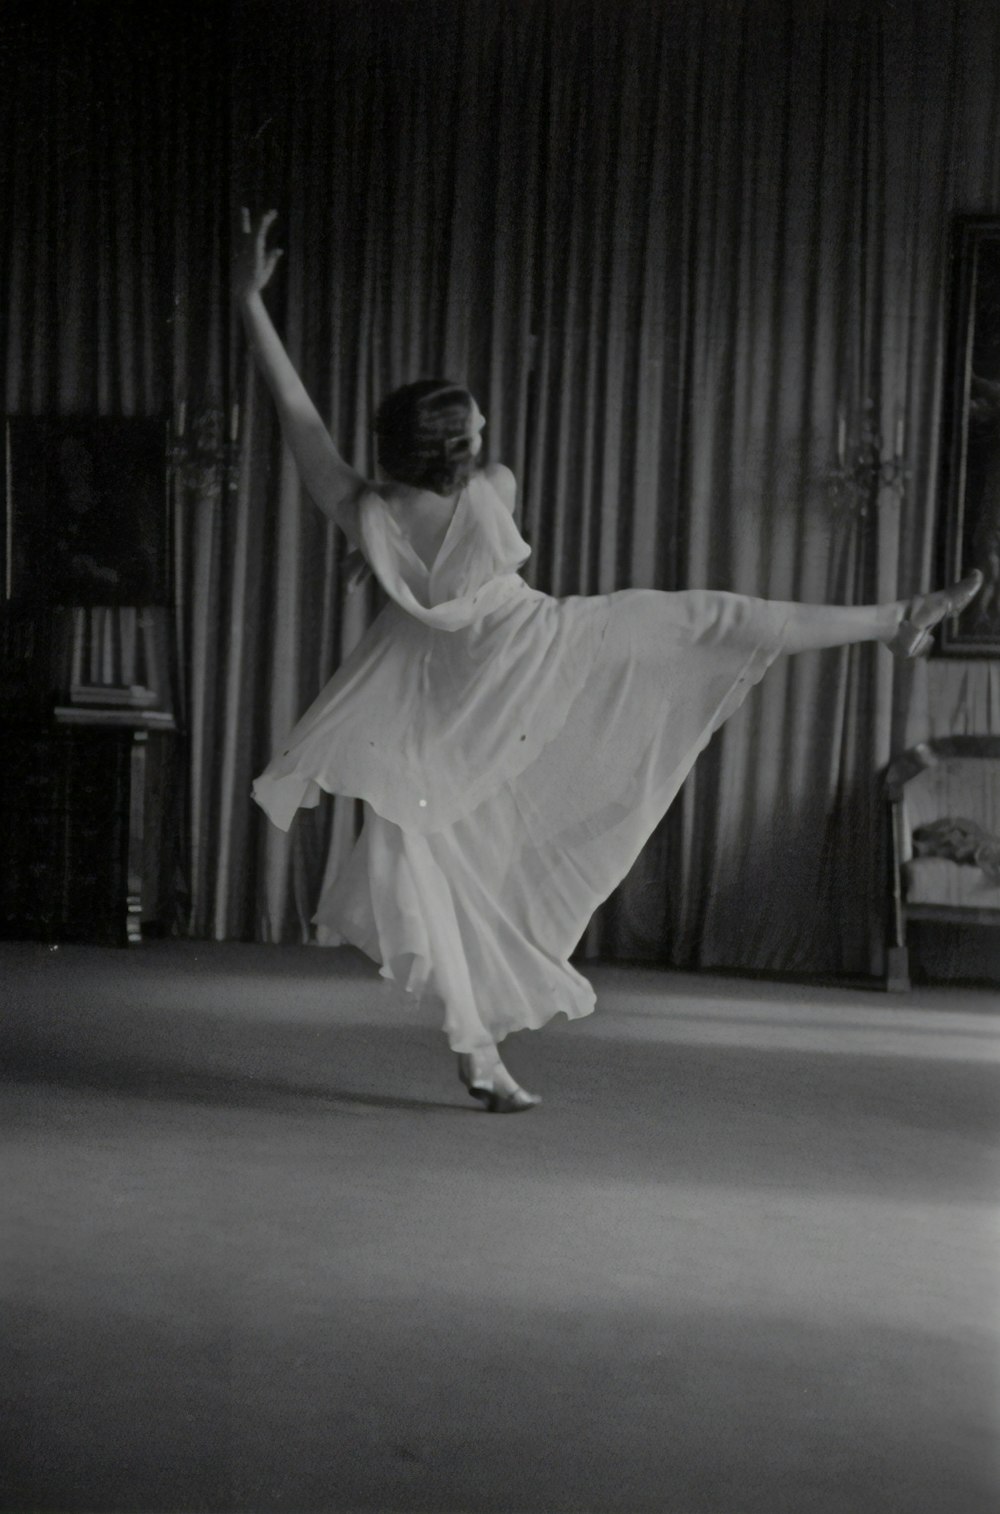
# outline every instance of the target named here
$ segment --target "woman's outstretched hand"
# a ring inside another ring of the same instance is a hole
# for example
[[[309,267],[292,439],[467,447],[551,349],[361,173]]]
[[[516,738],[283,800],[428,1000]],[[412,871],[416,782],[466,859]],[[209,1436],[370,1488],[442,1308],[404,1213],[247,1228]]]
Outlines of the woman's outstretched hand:
[[[243,207],[241,213],[241,233],[232,273],[232,288],[235,299],[245,299],[261,292],[271,279],[278,262],[283,254],[281,249],[267,249],[267,234],[278,213],[274,209],[261,216],[255,227],[248,209]]]

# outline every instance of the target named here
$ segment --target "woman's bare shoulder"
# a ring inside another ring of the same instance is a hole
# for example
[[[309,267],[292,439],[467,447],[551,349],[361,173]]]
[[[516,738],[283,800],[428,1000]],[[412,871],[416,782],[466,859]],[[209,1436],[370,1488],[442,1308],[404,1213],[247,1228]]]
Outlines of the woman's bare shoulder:
[[[517,498],[517,483],[513,472],[506,466],[500,463],[487,463],[483,469],[483,474],[512,514],[515,510]]]

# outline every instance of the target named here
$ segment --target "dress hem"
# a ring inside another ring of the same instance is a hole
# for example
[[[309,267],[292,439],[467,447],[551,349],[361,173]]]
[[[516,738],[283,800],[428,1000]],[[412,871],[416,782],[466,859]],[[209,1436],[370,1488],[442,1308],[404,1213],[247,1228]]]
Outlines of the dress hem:
[[[449,1048],[457,1054],[473,1053],[500,1044],[509,1036],[523,1030],[541,1030],[559,1014],[564,1014],[568,1022],[592,1016],[596,1009],[596,995],[587,983],[575,999],[569,992],[552,996],[560,1000],[544,1011],[537,1009],[514,1025],[493,1027],[482,1036],[449,1036]],[[407,969],[394,970],[391,959],[387,962],[372,945],[314,921],[317,926],[316,944],[325,949],[348,945],[361,951],[378,967],[381,978],[399,988],[417,1005],[427,1001],[440,1000],[440,996],[428,985],[429,968],[416,973],[414,964]],[[400,957],[412,957],[412,953],[403,952]]]

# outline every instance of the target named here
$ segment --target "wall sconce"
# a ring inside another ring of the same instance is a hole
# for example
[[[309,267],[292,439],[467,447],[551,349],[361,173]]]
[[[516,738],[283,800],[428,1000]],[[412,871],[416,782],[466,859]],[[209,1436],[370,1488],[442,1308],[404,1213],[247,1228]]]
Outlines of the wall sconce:
[[[904,447],[904,422],[901,413],[896,419],[892,454],[885,453],[885,441],[877,420],[874,399],[864,401],[855,439],[850,438],[845,410],[840,407],[837,424],[836,466],[828,472],[826,482],[832,508],[838,514],[851,519],[866,518],[878,509],[883,491],[889,490],[902,501],[910,473],[905,466]]]
[[[177,405],[174,435],[169,448],[169,463],[181,487],[218,503],[225,489],[236,490],[239,482],[239,435],[240,407],[235,403],[231,406],[226,433],[226,414],[221,405],[209,405],[193,410],[189,420],[187,402],[182,399]]]

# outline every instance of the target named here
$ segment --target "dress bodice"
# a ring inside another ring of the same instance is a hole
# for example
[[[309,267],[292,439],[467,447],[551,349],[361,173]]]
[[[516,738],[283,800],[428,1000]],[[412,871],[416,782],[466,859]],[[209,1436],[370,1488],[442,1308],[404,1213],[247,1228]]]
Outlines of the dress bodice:
[[[426,624],[442,630],[456,630],[469,625],[502,604],[512,591],[512,579],[530,555],[530,547],[522,538],[506,506],[483,473],[477,473],[464,488],[437,553],[430,567],[421,560],[405,531],[380,494],[371,489],[362,499],[359,508],[360,530],[363,552],[384,591],[406,612]]]

